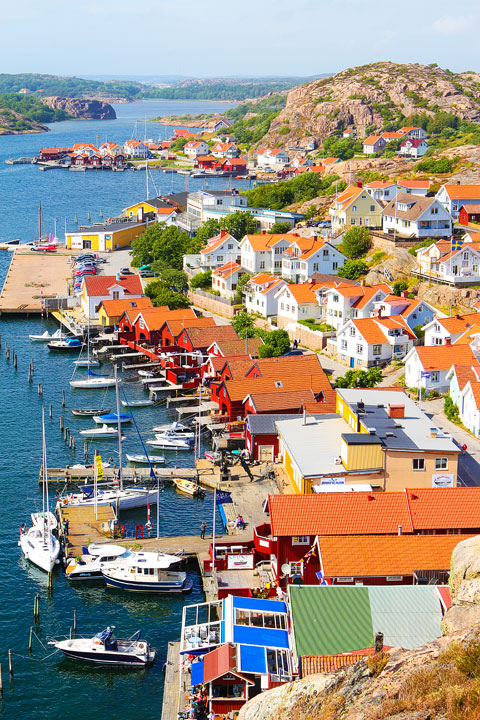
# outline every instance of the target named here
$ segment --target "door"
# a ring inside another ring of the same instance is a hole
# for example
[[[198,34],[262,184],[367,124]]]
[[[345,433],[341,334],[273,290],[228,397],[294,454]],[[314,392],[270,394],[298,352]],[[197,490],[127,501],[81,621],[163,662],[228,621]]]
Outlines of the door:
[[[354,368],[354,357],[351,357],[350,360],[350,368]]]
[[[92,245],[91,240],[84,240],[83,243],[83,249],[91,249]]]
[[[270,445],[265,446],[259,446],[258,451],[258,455],[260,462],[274,462],[274,446]]]

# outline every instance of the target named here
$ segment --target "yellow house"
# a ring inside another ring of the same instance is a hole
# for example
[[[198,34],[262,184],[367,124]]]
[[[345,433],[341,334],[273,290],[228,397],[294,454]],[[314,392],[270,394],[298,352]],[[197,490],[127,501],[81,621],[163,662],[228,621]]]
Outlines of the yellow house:
[[[102,252],[108,252],[127,247],[131,245],[132,241],[143,233],[146,227],[146,222],[139,222],[135,221],[131,221],[115,222],[96,225],[73,232],[66,235],[66,247],[73,250],[77,249],[81,250],[86,249]]]
[[[382,225],[382,207],[377,200],[370,195],[365,188],[354,185],[350,185],[336,198],[330,207],[329,212],[332,225],[332,230],[346,230],[351,227],[362,226],[373,228],[380,228]]]
[[[98,309],[98,321],[100,325],[112,327],[119,322],[122,315],[127,311],[135,308],[138,312],[145,309],[154,307],[149,297],[142,297],[144,298],[108,300],[103,300]]]
[[[160,221],[167,221],[170,215],[174,216],[178,212],[183,212],[186,208],[188,192],[180,192],[167,197],[163,196],[147,200],[143,200],[136,203],[123,209],[122,214],[129,218],[136,218],[142,220],[147,215],[153,216]]]

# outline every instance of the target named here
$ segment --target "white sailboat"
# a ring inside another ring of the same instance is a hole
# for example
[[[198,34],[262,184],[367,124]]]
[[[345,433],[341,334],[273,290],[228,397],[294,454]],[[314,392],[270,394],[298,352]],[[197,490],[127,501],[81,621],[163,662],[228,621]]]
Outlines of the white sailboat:
[[[118,435],[118,430],[105,424],[100,427],[96,427],[90,428],[80,431],[80,435],[91,438],[98,439],[115,439]],[[121,438],[125,440],[125,435]]]
[[[106,388],[111,387],[115,385],[115,380],[107,376],[99,375],[95,374],[89,368],[88,377],[89,378],[78,380],[71,379],[69,384],[72,388],[83,389],[91,389]]]
[[[22,550],[24,557],[41,569],[48,573],[51,572],[58,559],[60,548],[59,540],[53,534],[50,525],[50,513],[48,510],[48,477],[46,461],[46,449],[44,415],[44,410],[42,407],[43,474],[42,491],[42,515],[46,522],[43,521],[39,524],[35,524],[27,531],[21,528],[19,544]]]
[[[99,367],[100,363],[99,360],[92,358],[90,348],[90,318],[88,318],[87,335],[87,357],[82,360],[81,353],[79,358],[73,362],[76,367],[84,367],[88,368],[93,367]]]
[[[147,439],[146,444],[164,450],[191,450],[191,444],[185,440],[178,438],[169,438],[165,436],[159,436],[154,439],[148,440]]]

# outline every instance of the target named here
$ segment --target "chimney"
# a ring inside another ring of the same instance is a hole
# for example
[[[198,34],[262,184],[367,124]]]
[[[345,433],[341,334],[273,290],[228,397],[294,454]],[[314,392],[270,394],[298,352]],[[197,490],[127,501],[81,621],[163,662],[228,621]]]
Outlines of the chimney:
[[[405,290],[401,292],[401,296],[404,298],[408,298],[409,292],[408,290]]]
[[[402,525],[399,525],[398,528],[398,535],[400,536],[402,535],[402,531],[403,531]]]
[[[447,346],[451,346],[451,337],[447,337],[446,339],[445,337],[445,345]]]
[[[264,229],[262,229],[261,234],[264,235],[266,234],[266,230]]]
[[[220,237],[222,238],[227,236],[228,234],[228,232],[224,229],[222,228],[220,231]]]
[[[363,186],[363,182],[361,181],[356,181],[356,183],[355,184],[357,188],[362,188]]]
[[[388,416],[391,418],[405,418],[405,405],[402,403],[388,403]]]

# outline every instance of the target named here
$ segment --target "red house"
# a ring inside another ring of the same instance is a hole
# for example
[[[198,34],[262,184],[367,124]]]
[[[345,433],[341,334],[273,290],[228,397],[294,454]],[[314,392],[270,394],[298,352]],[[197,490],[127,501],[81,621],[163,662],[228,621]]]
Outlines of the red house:
[[[197,318],[194,310],[190,308],[170,310],[167,305],[140,311],[134,320],[133,327],[135,334],[135,340],[139,343],[146,343],[149,345],[162,345],[161,329],[167,321],[171,319],[179,321],[183,320],[186,322]]]
[[[273,462],[279,456],[279,445],[278,434],[275,426],[275,422],[292,418],[292,414],[251,414],[247,416],[245,429],[246,447],[250,455],[251,460],[263,462]]]
[[[216,169],[231,173],[240,174],[246,174],[247,170],[247,161],[242,158],[228,158],[216,162]]]
[[[239,711],[249,698],[249,690],[256,684],[244,674],[237,671],[237,651],[234,645],[227,643],[204,655],[203,661],[192,663],[192,687],[199,685],[207,686],[208,709],[216,714],[225,714]]]
[[[177,317],[169,316],[162,325],[159,330],[161,338],[161,346],[171,346],[176,345],[176,339],[186,327],[191,327],[214,326],[215,322],[212,317],[204,318],[198,318],[193,310],[193,314],[184,317],[178,316]]]
[[[466,226],[470,223],[480,223],[480,204],[469,204],[461,206],[459,213],[459,223]]]
[[[199,327],[185,328],[175,339],[178,346],[187,352],[199,351],[203,353],[207,354],[207,350],[215,341],[219,341],[224,339],[233,341],[238,340],[238,336],[232,325],[224,325],[218,326],[214,325],[209,327]]]
[[[201,169],[210,170],[215,169],[217,163],[217,159],[212,155],[205,156],[197,156],[195,163],[195,167]]]

